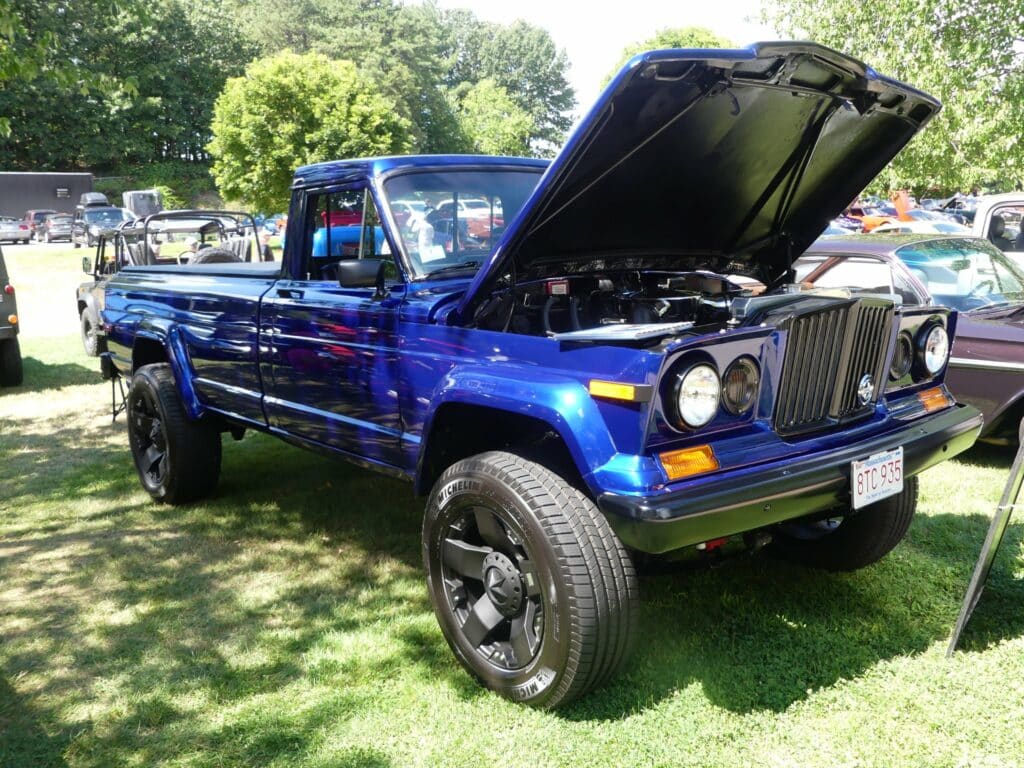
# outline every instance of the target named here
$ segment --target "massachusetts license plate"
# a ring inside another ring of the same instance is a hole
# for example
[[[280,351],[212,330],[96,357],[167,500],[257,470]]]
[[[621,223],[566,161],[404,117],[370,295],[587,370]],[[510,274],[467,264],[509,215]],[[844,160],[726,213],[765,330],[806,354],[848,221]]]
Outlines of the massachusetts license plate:
[[[872,455],[865,460],[852,462],[851,485],[852,505],[855,510],[903,491],[903,450],[902,446],[895,449]]]

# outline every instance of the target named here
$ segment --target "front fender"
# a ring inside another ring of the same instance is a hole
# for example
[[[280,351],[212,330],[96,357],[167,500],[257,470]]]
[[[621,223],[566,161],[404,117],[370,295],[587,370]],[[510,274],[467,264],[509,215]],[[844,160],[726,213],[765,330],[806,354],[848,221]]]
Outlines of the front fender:
[[[193,419],[199,419],[205,414],[206,410],[199,400],[194,384],[194,373],[181,330],[179,326],[155,319],[145,319],[139,323],[135,336],[135,350],[139,350],[139,340],[147,340],[158,344],[163,347],[183,404],[189,417]],[[133,350],[133,370],[145,362],[139,360]]]
[[[440,382],[432,395],[429,415],[424,425],[425,440],[421,444],[417,467],[423,468],[425,453],[429,449],[434,417],[442,406],[449,403],[478,406],[529,417],[545,422],[561,437],[584,481],[591,485],[594,473],[616,456],[616,448],[602,416],[585,387],[577,380],[528,368],[503,367],[501,377],[490,369],[476,365],[455,367]],[[512,371],[522,373],[522,377],[510,378]]]

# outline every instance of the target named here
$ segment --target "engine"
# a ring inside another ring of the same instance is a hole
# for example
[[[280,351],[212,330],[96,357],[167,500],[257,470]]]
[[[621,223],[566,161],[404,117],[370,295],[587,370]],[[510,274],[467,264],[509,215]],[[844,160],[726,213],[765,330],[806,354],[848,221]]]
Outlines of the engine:
[[[477,324],[482,327],[528,335],[560,336],[588,330],[605,328],[612,335],[616,326],[666,326],[674,324],[697,326],[713,324],[725,325],[731,318],[731,302],[745,293],[742,287],[724,277],[706,272],[688,272],[682,273],[625,271],[623,272],[565,277],[522,284],[485,304],[478,315]]]

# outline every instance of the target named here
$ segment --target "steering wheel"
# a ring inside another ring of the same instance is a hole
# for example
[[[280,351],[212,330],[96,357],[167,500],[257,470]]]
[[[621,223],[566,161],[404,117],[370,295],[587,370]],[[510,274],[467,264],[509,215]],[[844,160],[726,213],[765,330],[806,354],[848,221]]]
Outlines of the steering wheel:
[[[984,280],[975,285],[969,293],[969,297],[976,297],[987,296],[995,291],[995,284],[993,280]],[[980,289],[987,287],[987,290],[983,291]]]

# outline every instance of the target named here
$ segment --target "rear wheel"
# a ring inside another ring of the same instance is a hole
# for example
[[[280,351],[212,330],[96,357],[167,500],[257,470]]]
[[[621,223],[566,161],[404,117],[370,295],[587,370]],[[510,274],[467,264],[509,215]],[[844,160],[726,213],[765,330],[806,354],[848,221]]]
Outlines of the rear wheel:
[[[634,569],[626,551],[592,501],[543,466],[506,452],[489,452],[458,462],[447,470],[435,484],[428,503],[423,525],[423,545],[430,597],[443,632],[460,663],[488,687],[509,698],[536,706],[552,708],[569,702],[613,675],[627,659],[631,648],[638,611],[638,590]]]
[[[23,382],[23,367],[19,341],[16,337],[0,341],[0,386],[20,386]]]
[[[129,443],[142,485],[155,500],[171,504],[181,504],[197,500],[212,493],[218,483],[221,461],[221,436],[216,426],[206,421],[189,420],[177,391],[169,366],[165,364],[153,364],[140,367],[132,377],[127,406]]]
[[[874,563],[886,555],[904,538],[915,513],[918,494],[918,481],[917,476],[906,478],[903,492],[843,516],[809,523],[794,522],[780,526],[773,535],[771,551],[783,558],[807,566],[833,571],[852,571]]]
[[[92,356],[97,356],[106,351],[106,339],[99,337],[97,324],[93,322],[88,310],[83,310],[81,314],[81,336],[84,349],[87,355]]]

